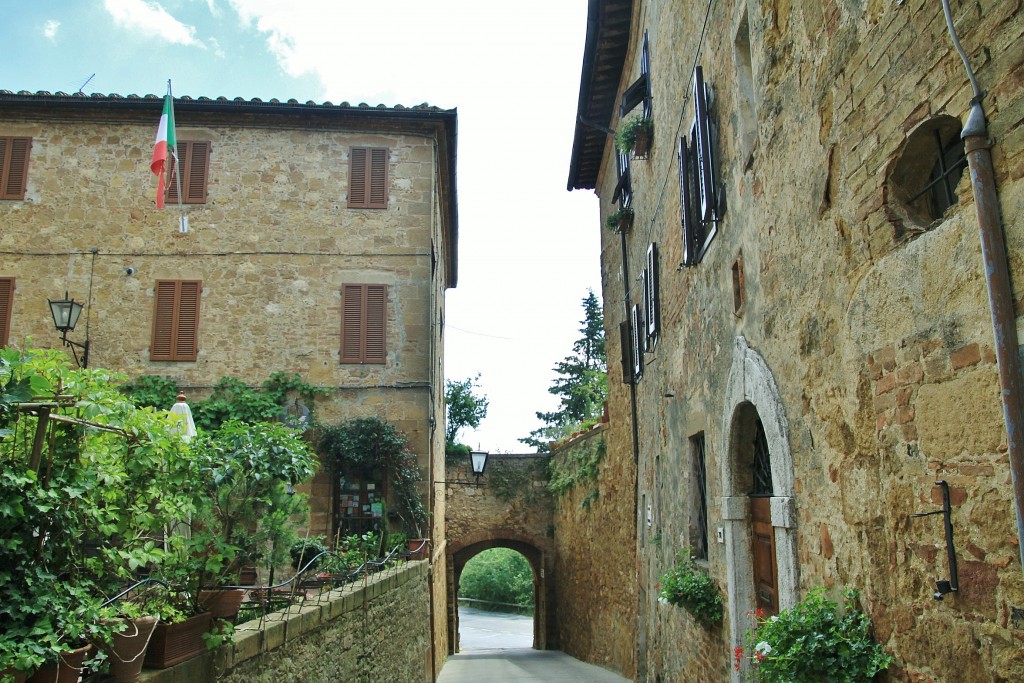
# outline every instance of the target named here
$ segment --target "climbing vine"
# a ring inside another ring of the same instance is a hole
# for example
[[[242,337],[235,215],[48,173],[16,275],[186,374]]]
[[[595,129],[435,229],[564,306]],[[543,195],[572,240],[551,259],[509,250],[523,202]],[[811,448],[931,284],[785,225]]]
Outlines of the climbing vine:
[[[598,496],[598,490],[596,486],[600,463],[604,458],[606,451],[606,443],[603,437],[574,445],[551,459],[549,464],[550,474],[548,489],[555,497],[560,497],[576,487],[589,484],[593,486],[584,498],[582,504],[587,509]]]
[[[208,399],[189,401],[196,426],[201,429],[216,429],[228,421],[235,420],[248,423],[277,421],[290,395],[296,395],[312,406],[315,398],[330,396],[330,389],[307,384],[297,373],[275,371],[259,387],[251,387],[237,378],[222,377],[214,387]],[[123,386],[123,391],[134,399],[137,405],[168,409],[175,402],[178,391],[177,383],[170,378],[154,375],[144,375]]]

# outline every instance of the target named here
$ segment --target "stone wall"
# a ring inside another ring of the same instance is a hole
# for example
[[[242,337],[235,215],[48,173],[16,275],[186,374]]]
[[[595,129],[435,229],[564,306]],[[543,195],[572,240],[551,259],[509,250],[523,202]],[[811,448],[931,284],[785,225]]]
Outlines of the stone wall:
[[[593,479],[583,476],[555,501],[555,590],[558,628],[561,649],[574,657],[614,670],[631,679],[636,676],[637,594],[636,588],[635,487],[635,467],[630,450],[620,448],[613,451],[606,446],[616,435],[602,424],[552,448],[553,468],[577,473],[576,457],[598,462],[596,475]]]
[[[878,639],[897,659],[887,677],[900,681],[1000,681],[1024,678],[1024,594],[992,331],[975,208],[968,173],[959,181],[956,204],[933,222],[910,221],[893,189],[892,173],[915,131],[942,115],[964,121],[972,94],[937,2],[747,1],[650,0],[636,3],[620,93],[638,78],[644,30],[649,34],[655,145],[647,158],[631,161],[635,226],[626,239],[629,282],[624,282],[619,236],[602,227],[602,271],[609,358],[619,359],[618,329],[627,303],[641,302],[635,279],[645,266],[648,244],[657,243],[660,255],[661,332],[656,345],[643,356],[644,376],[637,386],[639,680],[726,680],[754,608],[747,499],[753,452],[745,429],[758,417],[764,424],[772,457],[772,512],[780,606],[790,605],[817,585],[859,587]],[[1024,282],[1022,153],[1024,16],[1016,3],[952,2],[955,24],[986,95],[996,177],[1013,282]],[[702,262],[683,268],[676,151],[693,118],[691,68],[700,64],[713,94],[716,160],[726,209]],[[707,565],[729,605],[723,627],[706,633],[683,610],[656,603],[658,577],[693,540],[694,481],[691,439],[704,435],[711,544]],[[614,361],[610,370],[608,459],[625,462],[632,457],[630,394]],[[955,542],[960,568],[960,593],[934,601],[935,580],[949,577],[940,517],[912,518],[939,505],[937,479],[951,485]],[[609,139],[597,188],[603,218],[612,213],[617,174]],[[749,44],[749,82],[743,74]]]
[[[367,577],[364,582],[331,591],[299,608],[271,614],[264,622],[254,621],[238,625],[232,642],[179,665],[164,670],[145,670],[139,680],[143,683],[207,682],[246,683],[345,681],[393,681],[397,683],[420,683],[433,681],[430,659],[429,570],[427,562],[411,562],[398,568]]]

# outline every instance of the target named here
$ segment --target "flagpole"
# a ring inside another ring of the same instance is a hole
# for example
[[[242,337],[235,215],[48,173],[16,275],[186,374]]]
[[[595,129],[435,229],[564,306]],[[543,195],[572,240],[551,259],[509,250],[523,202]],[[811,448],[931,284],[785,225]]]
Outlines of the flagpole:
[[[188,225],[184,213],[181,190],[181,175],[179,159],[177,152],[176,137],[175,135],[175,143],[170,149],[171,154],[174,161],[174,173],[176,184],[179,212],[179,232],[184,233],[188,233]],[[168,79],[168,94],[171,99],[171,120],[168,125],[174,130],[175,125],[173,118],[173,95],[171,79]]]

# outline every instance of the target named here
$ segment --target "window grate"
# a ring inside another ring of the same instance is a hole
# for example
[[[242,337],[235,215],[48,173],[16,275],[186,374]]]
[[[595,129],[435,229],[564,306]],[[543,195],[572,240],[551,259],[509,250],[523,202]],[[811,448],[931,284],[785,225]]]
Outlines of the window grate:
[[[773,496],[773,490],[770,454],[762,422],[758,419],[756,423],[756,429],[753,443],[754,455],[753,471],[754,477],[754,489],[751,495],[758,496]]]
[[[955,187],[959,182],[963,169],[968,165],[963,143],[957,135],[947,144],[943,144],[940,129],[934,130],[936,161],[932,168],[928,183],[907,202],[912,204],[925,195],[928,195],[928,207],[930,215],[933,220],[941,218],[946,210],[958,202],[955,192]]]
[[[705,436],[702,432],[690,438],[693,463],[693,471],[697,498],[695,506],[695,527],[691,532],[691,542],[694,556],[698,559],[707,559],[709,542],[708,533],[707,490]]]

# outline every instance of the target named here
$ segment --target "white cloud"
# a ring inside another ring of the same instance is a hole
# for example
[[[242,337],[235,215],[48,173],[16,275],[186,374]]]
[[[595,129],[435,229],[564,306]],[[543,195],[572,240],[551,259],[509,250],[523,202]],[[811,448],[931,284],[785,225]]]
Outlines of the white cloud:
[[[104,0],[104,7],[119,26],[132,31],[137,31],[146,36],[156,37],[170,43],[188,46],[201,46],[195,37],[196,29],[177,20],[158,3],[144,0]]]
[[[55,40],[58,30],[60,26],[60,22],[56,20],[47,20],[43,27],[43,36],[52,41]]]

